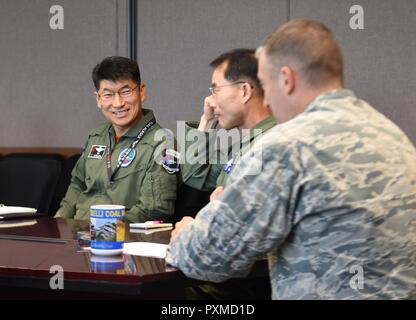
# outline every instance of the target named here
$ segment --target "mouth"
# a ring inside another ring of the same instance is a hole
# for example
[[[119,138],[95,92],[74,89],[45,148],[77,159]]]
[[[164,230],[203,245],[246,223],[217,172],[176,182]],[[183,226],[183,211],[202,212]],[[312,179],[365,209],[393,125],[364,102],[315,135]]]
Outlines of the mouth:
[[[126,115],[130,110],[130,108],[125,109],[120,111],[113,111],[112,114],[117,117],[122,117]]]

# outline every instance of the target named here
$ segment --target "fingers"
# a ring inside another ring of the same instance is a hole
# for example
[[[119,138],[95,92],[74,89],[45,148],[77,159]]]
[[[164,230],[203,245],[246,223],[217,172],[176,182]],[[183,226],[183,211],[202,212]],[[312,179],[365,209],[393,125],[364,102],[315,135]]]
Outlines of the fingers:
[[[188,216],[184,216],[180,221],[175,224],[175,228],[172,230],[171,235],[171,242],[183,229],[183,228],[194,221],[194,218]]]
[[[214,99],[211,97],[213,96],[209,96],[205,98],[204,103],[204,115],[207,121],[213,118],[214,116],[214,112],[215,104],[216,106]]]
[[[217,197],[221,195],[221,194],[224,190],[225,189],[221,186],[217,187],[211,194],[210,197],[210,201],[212,201],[216,199]]]

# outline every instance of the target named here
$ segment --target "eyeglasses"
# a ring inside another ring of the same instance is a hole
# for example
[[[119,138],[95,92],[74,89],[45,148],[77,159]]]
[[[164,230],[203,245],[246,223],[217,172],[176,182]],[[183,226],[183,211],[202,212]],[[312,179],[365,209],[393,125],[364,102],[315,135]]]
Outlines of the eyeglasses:
[[[121,98],[125,99],[131,97],[135,89],[140,85],[138,84],[133,88],[124,88],[117,92],[105,91],[104,93],[100,94],[97,93],[97,95],[104,101],[108,101],[106,102],[112,101],[115,97],[117,93]]]
[[[232,82],[234,83],[218,86],[213,86],[209,87],[209,92],[210,90],[211,95],[215,95],[218,92],[220,88],[224,87],[231,86],[238,84],[247,83],[247,81],[238,81],[236,82]],[[252,88],[254,87],[250,84],[250,85]]]

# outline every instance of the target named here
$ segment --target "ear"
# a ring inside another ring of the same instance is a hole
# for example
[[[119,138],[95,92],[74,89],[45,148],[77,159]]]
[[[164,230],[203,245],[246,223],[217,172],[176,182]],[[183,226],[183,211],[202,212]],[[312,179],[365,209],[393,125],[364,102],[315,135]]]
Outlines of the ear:
[[[253,90],[254,90],[250,84],[248,83],[243,83],[242,86],[242,91],[243,89],[242,96],[243,102],[244,104],[247,103],[252,96],[253,94]]]
[[[102,108],[99,97],[97,92],[94,92],[94,93],[96,100],[97,107],[100,109]]]
[[[295,89],[296,85],[296,76],[294,70],[287,66],[284,66],[280,69],[279,73],[280,77],[279,78],[279,84],[283,89],[286,95],[288,95],[292,94]]]
[[[140,86],[140,100],[142,104],[146,99],[147,97],[147,90],[145,84],[142,83]]]

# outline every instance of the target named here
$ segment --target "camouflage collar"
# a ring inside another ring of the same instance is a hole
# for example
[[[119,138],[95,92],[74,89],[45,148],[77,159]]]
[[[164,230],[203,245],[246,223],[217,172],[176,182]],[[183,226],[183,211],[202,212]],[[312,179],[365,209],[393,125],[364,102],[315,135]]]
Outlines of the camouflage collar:
[[[319,106],[321,102],[328,100],[338,99],[342,99],[348,97],[356,98],[354,97],[356,97],[353,91],[348,89],[336,89],[338,90],[333,90],[322,94],[316,97],[313,101],[309,103],[304,112],[308,112],[313,111]]]

